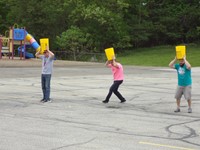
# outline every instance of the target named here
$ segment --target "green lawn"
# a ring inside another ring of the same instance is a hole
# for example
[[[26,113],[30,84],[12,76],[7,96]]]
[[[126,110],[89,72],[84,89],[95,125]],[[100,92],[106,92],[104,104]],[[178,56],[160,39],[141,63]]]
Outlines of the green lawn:
[[[143,48],[138,49],[134,49],[131,51],[125,51],[122,53],[117,54],[117,60],[123,64],[124,65],[128,65],[147,66],[160,66],[167,67],[170,61],[175,58],[175,46],[159,46],[161,47]],[[194,45],[187,45],[186,48],[186,55],[187,59],[193,67],[198,66],[200,66],[200,46]]]

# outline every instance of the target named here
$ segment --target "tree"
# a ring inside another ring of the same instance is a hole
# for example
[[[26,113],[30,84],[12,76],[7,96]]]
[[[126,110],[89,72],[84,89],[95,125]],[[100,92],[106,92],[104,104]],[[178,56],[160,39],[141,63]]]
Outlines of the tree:
[[[8,30],[7,14],[8,14],[10,10],[9,3],[8,5],[7,0],[0,0],[0,34],[4,34],[5,31]]]
[[[21,1],[15,0],[8,0],[9,5],[11,10],[8,15],[10,25],[12,25],[15,23],[19,24],[20,27],[26,27],[27,31],[35,37],[36,39],[45,37],[49,38],[53,46],[53,42],[58,34],[62,33],[62,32],[66,27],[67,25],[65,15],[65,11],[63,7],[64,0],[56,0],[58,1],[50,0],[46,1],[36,0],[28,0],[30,1],[24,0],[19,0]]]
[[[59,45],[61,49],[65,49],[64,50],[69,52],[73,52],[74,60],[76,60],[76,55],[77,53],[81,53],[81,51],[85,51],[90,45],[90,42],[89,44],[88,39],[90,36],[89,34],[85,33],[78,28],[78,27],[73,26],[71,27],[67,30],[68,31],[62,33],[61,36],[57,36],[57,40],[56,40],[58,45]]]
[[[176,1],[170,0],[165,1],[161,0],[159,1],[153,0],[148,3],[149,12],[151,12],[149,17],[150,17],[153,23],[154,29],[153,27],[151,41],[155,43],[154,45],[163,44],[175,44],[186,43],[194,41],[197,39],[197,28],[196,28],[200,22],[199,21],[200,14],[198,10],[199,10],[200,4],[198,0],[188,1],[184,1],[180,0]]]
[[[45,1],[37,0],[0,0],[0,22],[1,20],[0,29],[4,30],[15,23],[19,24],[19,27],[26,27],[27,31],[37,39],[47,37],[50,39],[50,47],[55,48],[62,46],[62,44],[56,40],[56,36],[60,37],[72,30],[76,30],[79,34],[83,34],[87,42],[85,43],[79,41],[79,47],[82,47],[80,51],[99,52],[103,52],[104,49],[108,47],[113,47],[117,50],[130,49],[134,47],[140,47],[161,45],[168,44],[175,44],[193,42],[198,42],[200,38],[199,37],[200,11],[199,12],[200,5],[199,0],[176,0],[178,1],[170,0],[91,0],[43,0]],[[77,37],[78,39],[82,37]]]
[[[130,47],[130,39],[126,23],[123,19],[123,12],[122,10],[126,8],[127,3],[122,3],[123,1],[122,0],[116,1],[111,1],[107,0],[102,3],[102,1],[89,1],[85,0],[85,1],[78,0],[76,1],[71,1],[71,3],[68,3],[68,7],[73,8],[74,8],[70,13],[69,17],[70,19],[69,24],[71,25],[75,25],[81,29],[82,31],[91,35],[92,35],[90,40],[93,43],[90,48],[93,51],[97,50],[98,51],[102,51],[104,48],[112,46],[119,48]]]

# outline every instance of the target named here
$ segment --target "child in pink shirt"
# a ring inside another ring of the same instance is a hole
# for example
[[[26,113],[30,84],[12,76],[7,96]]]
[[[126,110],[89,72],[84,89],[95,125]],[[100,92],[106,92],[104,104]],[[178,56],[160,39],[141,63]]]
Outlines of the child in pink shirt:
[[[109,90],[109,92],[106,98],[103,102],[104,103],[108,103],[110,98],[113,92],[121,101],[121,103],[124,103],[126,101],[124,97],[122,96],[118,90],[118,89],[120,85],[121,84],[122,84],[124,79],[123,66],[119,63],[115,61],[115,59],[111,60],[110,60],[106,62],[106,66],[110,67],[111,68],[114,80],[113,84],[112,85]]]

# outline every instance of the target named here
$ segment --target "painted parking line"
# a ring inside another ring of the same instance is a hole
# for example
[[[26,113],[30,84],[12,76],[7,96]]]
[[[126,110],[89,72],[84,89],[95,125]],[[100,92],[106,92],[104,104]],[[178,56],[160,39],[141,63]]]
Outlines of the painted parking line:
[[[187,148],[174,146],[168,145],[159,144],[155,143],[145,142],[140,141],[139,144],[149,145],[159,147],[164,147],[173,149],[182,150],[194,150],[196,149]]]

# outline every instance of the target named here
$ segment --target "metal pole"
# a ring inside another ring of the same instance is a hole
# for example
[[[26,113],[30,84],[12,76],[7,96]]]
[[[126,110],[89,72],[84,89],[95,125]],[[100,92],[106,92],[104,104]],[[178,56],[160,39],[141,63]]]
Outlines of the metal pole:
[[[12,26],[11,31],[12,29],[12,35],[11,39],[13,40],[11,40],[12,44],[11,42],[12,46],[12,59],[14,59],[14,28]]]
[[[26,37],[25,39],[26,35],[25,37],[26,30],[25,32],[25,26],[24,28],[24,61],[26,59],[25,55],[26,51]]]
[[[22,41],[20,41],[20,61],[22,58]]]

